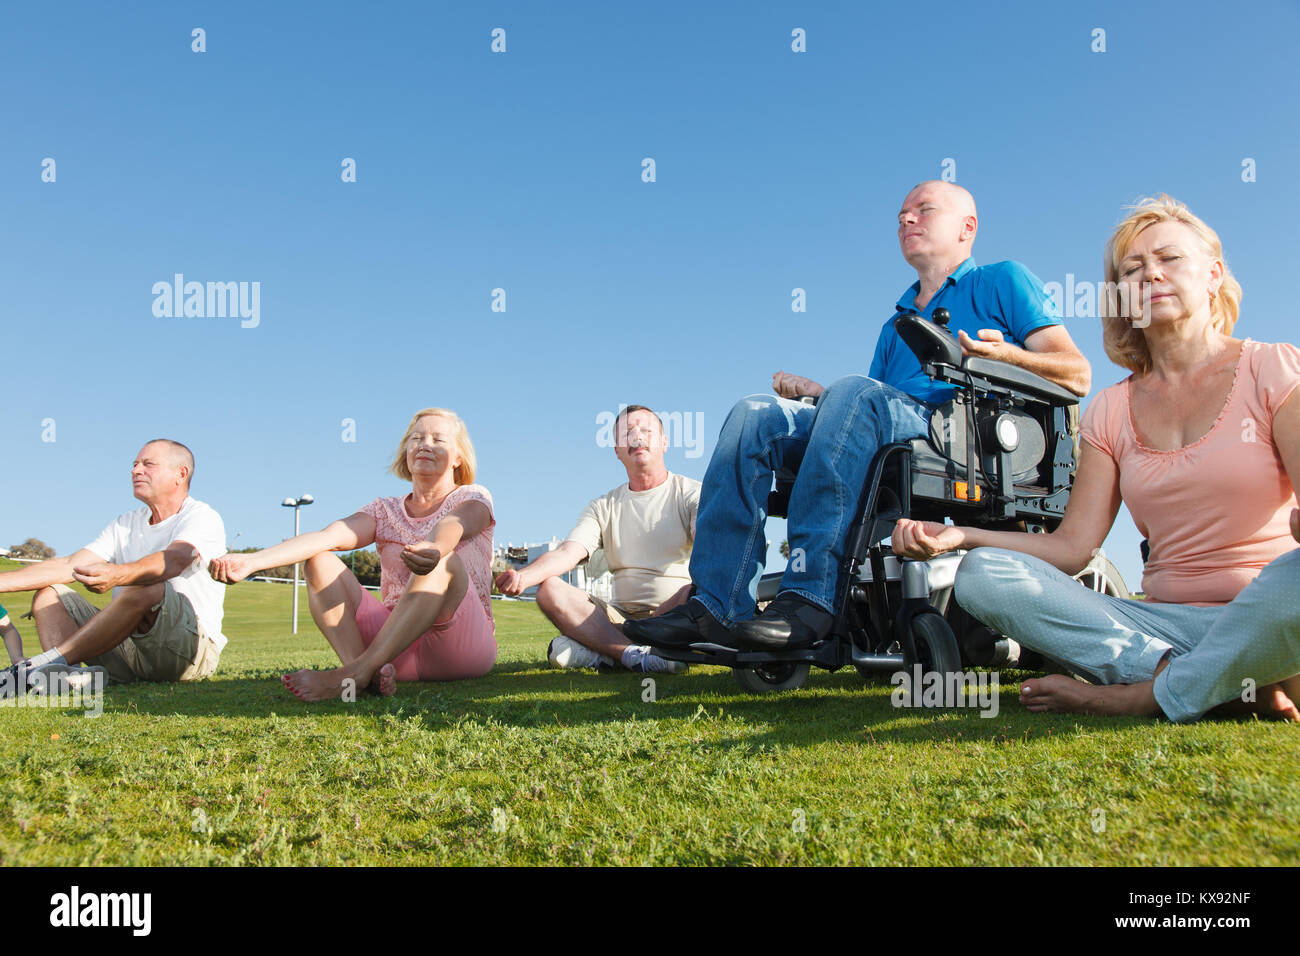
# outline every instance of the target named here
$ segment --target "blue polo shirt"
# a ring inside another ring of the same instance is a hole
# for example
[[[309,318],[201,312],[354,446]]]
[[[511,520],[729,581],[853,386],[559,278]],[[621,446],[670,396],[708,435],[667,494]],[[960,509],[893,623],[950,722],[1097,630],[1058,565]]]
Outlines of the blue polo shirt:
[[[900,314],[917,313],[929,319],[937,307],[947,308],[951,316],[947,327],[955,335],[962,329],[973,339],[979,339],[979,329],[998,328],[1007,340],[1023,348],[1028,335],[1041,328],[1062,324],[1061,312],[1044,290],[1043,283],[1021,263],[1005,261],[979,267],[969,257],[950,275],[922,311],[915,308],[915,299],[920,290],[919,280],[911,285],[898,300],[895,312],[881,330],[869,373],[870,377],[890,385],[924,402],[938,404],[948,400],[955,387],[931,379],[922,372],[920,362],[898,335],[893,324]]]

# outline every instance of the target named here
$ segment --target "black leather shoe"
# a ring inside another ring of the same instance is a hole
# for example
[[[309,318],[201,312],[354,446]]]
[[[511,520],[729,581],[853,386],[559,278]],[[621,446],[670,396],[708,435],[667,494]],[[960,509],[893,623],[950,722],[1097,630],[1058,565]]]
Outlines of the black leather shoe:
[[[808,647],[823,640],[829,635],[835,619],[833,615],[797,594],[790,593],[778,595],[759,616],[736,625],[733,632],[739,645],[746,648],[768,650],[782,650]]]
[[[624,622],[622,628],[624,635],[637,644],[645,644],[655,647],[682,648],[696,643],[709,642],[729,646],[735,646],[731,633],[717,621],[702,603],[692,598],[683,605],[657,616]]]

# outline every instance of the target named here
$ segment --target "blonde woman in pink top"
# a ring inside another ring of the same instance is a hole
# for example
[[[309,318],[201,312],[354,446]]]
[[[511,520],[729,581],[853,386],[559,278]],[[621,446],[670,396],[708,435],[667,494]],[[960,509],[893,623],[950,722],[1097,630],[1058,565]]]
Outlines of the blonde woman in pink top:
[[[485,675],[493,667],[497,651],[490,602],[490,570],[494,522],[491,497],[486,488],[473,483],[476,466],[474,451],[462,419],[448,409],[426,408],[412,416],[390,470],[413,486],[406,496],[377,498],[354,514],[327,527],[251,554],[231,554],[210,562],[210,572],[216,580],[232,584],[268,567],[304,561],[311,614],[344,666],[328,671],[301,670],[283,677],[285,685],[303,701],[338,699],[350,688],[369,688],[384,694],[394,694],[396,681],[457,680]],[[334,552],[365,547],[375,543],[381,562],[381,598],[368,594]]]
[[[1183,205],[1165,196],[1140,202],[1109,238],[1105,257],[1106,279],[1120,285],[1119,302],[1139,303],[1134,321],[1120,314],[1103,317],[1107,355],[1133,373],[1096,397],[1083,417],[1081,457],[1063,522],[1052,535],[1031,535],[903,521],[894,530],[894,551],[919,559],[957,548],[974,548],[959,565],[956,600],[975,617],[1092,681],[1054,675],[1024,682],[1021,699],[1030,710],[1164,716],[1175,721],[1191,721],[1218,707],[1300,721],[1300,516],[1295,495],[1300,472],[1300,351],[1290,344],[1268,344],[1233,338],[1242,290],[1227,268],[1218,235]],[[1143,579],[1146,601],[1117,599],[1081,588],[1068,577],[1086,564],[1113,523],[1122,499],[1151,548]]]

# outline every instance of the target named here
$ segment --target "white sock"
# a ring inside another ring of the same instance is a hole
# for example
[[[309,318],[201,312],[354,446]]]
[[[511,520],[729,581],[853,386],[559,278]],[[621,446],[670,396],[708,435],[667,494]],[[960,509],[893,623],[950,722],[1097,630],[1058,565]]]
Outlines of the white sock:
[[[643,657],[651,655],[652,651],[648,645],[639,646],[633,645],[626,648],[622,653],[621,658],[621,662],[624,667],[628,669],[639,669],[642,661]]]
[[[55,648],[43,652],[30,658],[27,666],[31,669],[52,663],[59,664],[66,664],[68,663],[64,656]]]

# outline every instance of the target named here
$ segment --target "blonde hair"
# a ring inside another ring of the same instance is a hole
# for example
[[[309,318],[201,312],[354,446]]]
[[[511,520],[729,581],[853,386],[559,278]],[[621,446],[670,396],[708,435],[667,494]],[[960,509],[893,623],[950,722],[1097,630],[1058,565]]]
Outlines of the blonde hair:
[[[1146,197],[1130,207],[1132,211],[1115,229],[1106,244],[1104,255],[1105,278],[1108,289],[1116,289],[1121,280],[1120,264],[1139,234],[1156,223],[1171,221],[1184,225],[1196,235],[1211,258],[1223,263],[1222,283],[1211,299],[1211,326],[1224,335],[1231,335],[1238,318],[1242,289],[1224,260],[1221,240],[1215,231],[1180,202],[1165,194],[1156,197]],[[1130,316],[1115,314],[1106,295],[1100,297],[1103,329],[1103,344],[1108,357],[1118,365],[1138,373],[1145,373],[1151,369],[1151,357],[1143,329],[1134,325]]]
[[[406,444],[421,418],[428,416],[435,416],[444,418],[455,423],[456,427],[455,439],[461,464],[454,469],[453,476],[456,485],[464,485],[472,483],[476,475],[476,455],[464,421],[452,410],[443,408],[432,407],[419,410],[412,417],[402,437],[389,470],[398,477],[406,481],[411,481],[412,477],[406,462]]]

